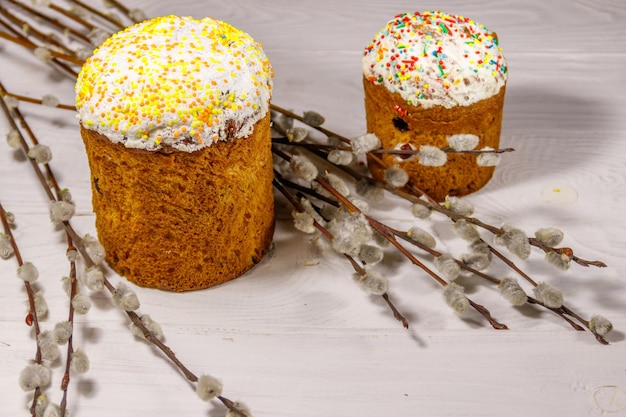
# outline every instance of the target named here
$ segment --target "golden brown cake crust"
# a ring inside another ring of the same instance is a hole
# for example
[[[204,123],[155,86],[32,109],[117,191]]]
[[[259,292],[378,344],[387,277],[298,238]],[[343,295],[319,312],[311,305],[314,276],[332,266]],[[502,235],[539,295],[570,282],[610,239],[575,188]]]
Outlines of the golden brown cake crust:
[[[274,205],[272,187],[273,172],[268,112],[267,116],[257,122],[251,135],[246,138],[217,142],[196,152],[175,151],[168,153],[129,149],[119,143],[115,144],[96,132],[81,127],[81,132],[89,159],[96,224],[99,238],[106,250],[106,260],[115,271],[138,285],[174,291],[196,290],[220,284],[239,276],[261,260],[270,247],[274,228]]]
[[[422,145],[430,145],[442,148],[448,146],[447,136],[457,134],[474,134],[480,138],[477,150],[486,146],[498,149],[505,92],[505,87],[501,88],[498,94],[467,106],[459,106],[448,109],[442,106],[434,106],[427,109],[410,105],[397,93],[392,93],[383,85],[375,85],[364,78],[364,84],[367,131],[378,135],[384,149],[393,149],[404,144],[411,144],[417,149]],[[462,196],[476,191],[484,186],[492,176],[494,168],[477,166],[475,155],[448,154],[448,162],[443,167],[429,167],[420,165],[417,160],[398,161],[398,157],[387,154],[380,156],[386,166],[397,165],[407,171],[413,184],[438,201],[443,201],[447,195],[454,196]],[[368,164],[373,177],[380,180],[384,179],[384,168],[368,155]]]

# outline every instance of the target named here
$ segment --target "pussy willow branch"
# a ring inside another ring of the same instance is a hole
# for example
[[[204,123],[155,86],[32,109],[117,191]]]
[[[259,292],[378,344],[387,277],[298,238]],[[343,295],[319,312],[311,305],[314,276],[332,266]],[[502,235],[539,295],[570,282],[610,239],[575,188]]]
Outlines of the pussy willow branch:
[[[144,338],[158,348],[170,361],[176,365],[189,382],[198,382],[198,377],[187,368],[176,356],[173,351],[153,334],[144,324],[136,313],[132,311],[125,311],[128,317],[143,334]],[[69,33],[91,45],[91,41],[87,36],[68,27],[57,20],[13,0],[7,0],[11,3],[21,7],[31,14],[44,20],[60,29]],[[40,183],[51,200],[55,199],[51,192],[48,182],[58,188],[58,184],[48,164],[44,164],[48,176],[47,182],[38,164],[29,159]],[[83,241],[74,230],[68,221],[62,223],[70,239],[74,241],[87,266],[94,264],[87,252]],[[52,62],[63,70],[74,79],[78,73],[59,60],[60,58],[77,65],[82,65],[84,61],[53,51],[49,51],[53,57]],[[50,4],[50,8],[81,24],[88,29],[97,29],[96,26],[55,5]],[[0,36],[30,49],[38,47],[16,31],[16,36],[11,36],[0,32]],[[4,111],[12,126],[19,134],[23,151],[27,154],[29,149],[9,110],[5,105],[4,100],[0,100]],[[237,408],[234,402],[223,396],[216,396],[227,408],[240,417],[247,417],[244,413]],[[132,21],[136,21],[130,10],[116,0],[109,0],[110,4],[119,10]],[[87,11],[120,27],[119,23],[102,14],[78,1],[70,0],[74,3],[84,7]],[[112,296],[116,290],[105,275],[103,283]],[[36,138],[21,115],[20,120],[23,128],[27,129],[34,143],[37,143]],[[75,110],[74,106],[66,105],[57,105],[61,109]],[[6,90],[0,82],[0,95],[6,95]],[[41,100],[26,100],[43,105]]]
[[[1,6],[0,7],[0,14],[10,21],[14,25],[21,28],[30,35],[57,48],[63,49],[67,53],[71,55],[73,52],[63,44],[55,39],[51,36],[42,32],[31,26],[24,20],[15,15],[7,9]],[[3,23],[3,26],[9,28],[8,25]],[[18,33],[15,31],[11,31],[15,34]]]
[[[383,224],[371,220],[371,218],[367,217],[369,222],[373,229],[380,233],[410,261],[420,268],[445,288],[449,283],[440,277],[433,271],[420,261],[402,245],[397,240],[389,230]],[[324,179],[318,176],[316,180],[320,185],[334,196],[352,213],[362,213],[359,209],[336,190]],[[498,330],[509,329],[506,325],[498,322],[492,317],[490,313],[485,307],[474,302],[468,297],[466,297],[473,308],[477,311],[491,324],[494,329]]]
[[[120,2],[116,0],[108,0],[109,3],[113,6],[119,10],[125,15],[129,17],[130,17],[130,10],[124,5]]]
[[[504,234],[504,230],[485,223],[473,217],[462,215],[447,209],[420,190],[412,189],[410,183],[407,189],[414,191],[410,194],[356,172],[349,167],[332,165],[351,176],[356,180],[364,179],[373,184],[379,185],[388,191],[406,199],[411,202],[421,204],[448,217],[454,222],[463,219],[475,225],[483,228],[496,235]],[[540,305],[554,312],[569,323],[575,330],[584,330],[580,326],[571,320],[566,314],[575,319],[592,332],[598,341],[603,344],[608,344],[605,338],[589,328],[589,322],[581,317],[566,306],[555,308],[548,307],[531,297],[527,297],[529,303]],[[583,266],[589,266],[606,267],[602,261],[588,261],[574,256],[572,248],[554,248],[543,244],[534,238],[529,238],[529,243],[546,252],[550,251],[561,254],[566,254],[577,263]],[[303,117],[274,105],[273,110],[299,121],[323,133],[329,137],[335,137],[346,143],[350,143],[349,139],[329,130],[308,124]],[[490,251],[533,286],[537,286],[537,283],[510,260],[491,245],[488,245]],[[326,148],[312,147],[307,149],[312,153],[325,160],[327,155]],[[374,160],[383,167],[387,166],[375,155],[371,155]],[[279,139],[280,143],[287,144],[289,143]],[[426,201],[418,197],[420,196],[426,197]]]
[[[61,32],[65,32],[65,31],[74,37],[80,40],[84,43],[90,45],[91,41],[88,36],[80,32],[75,30],[56,19],[49,16],[25,4],[19,2],[15,0],[4,0],[9,3],[20,8],[28,13],[38,20],[44,22],[49,25],[55,28]]]
[[[55,57],[52,53],[53,57],[51,61],[51,66],[72,77],[75,78],[77,77],[78,73],[63,61]],[[32,50],[37,48],[37,46],[22,36],[12,36],[4,32],[0,31],[0,38],[4,38]]]
[[[270,109],[280,113],[292,119],[297,120],[322,133],[328,137],[335,137],[340,140],[346,143],[350,143],[350,140],[344,136],[340,135],[325,128],[321,126],[311,125],[307,123],[303,117],[293,112],[283,108],[275,104],[270,104]]]
[[[70,260],[70,274],[69,272],[70,284],[69,302],[68,313],[68,322],[72,327],[72,331],[68,340],[67,345],[65,369],[61,384],[62,398],[60,404],[61,417],[65,417],[67,410],[67,403],[68,389],[70,382],[70,371],[72,355],[74,351],[73,345],[74,329],[74,307],[72,302],[77,292],[77,281],[76,264],[75,260]],[[56,201],[61,200],[62,191],[48,163],[43,165],[47,173],[48,185],[55,193]],[[66,252],[72,250],[77,249],[73,244],[73,240],[71,234],[66,231],[67,248]],[[31,139],[34,145],[38,143],[37,139],[24,120],[23,127],[26,127],[32,136]]]
[[[500,228],[490,225],[474,217],[462,215],[446,208],[440,204],[426,196],[428,201],[418,198],[420,194],[425,195],[421,190],[410,194],[404,191],[399,190],[391,186],[384,186],[387,190],[414,203],[423,205],[430,209],[446,216],[454,222],[463,219],[472,224],[488,231],[495,235],[500,235],[506,232]],[[535,238],[530,237],[529,243],[545,252],[568,253],[571,255],[571,259],[582,266],[589,266],[606,267],[606,264],[600,261],[590,261],[584,260],[574,255],[572,248],[555,248],[544,245]],[[385,167],[384,163],[379,158],[373,158],[376,162]],[[411,190],[412,185],[408,184],[407,190]],[[374,180],[378,184],[379,182]]]
[[[143,323],[136,313],[130,311],[126,311],[127,317],[143,332],[145,337],[161,350],[173,363],[177,365],[186,378],[192,382],[197,382],[198,378],[182,364],[171,350],[157,338],[154,335]],[[67,221],[62,223],[66,232],[73,241],[81,254],[87,267],[91,267],[95,265],[85,248],[84,241],[75,231],[69,222]],[[37,177],[41,186],[46,193],[50,201],[58,201],[57,196],[53,193],[49,182],[38,164],[32,158],[27,158]],[[13,112],[20,122],[22,127],[37,144],[37,139],[19,110],[13,108]],[[0,105],[3,109],[13,129],[20,131],[4,101],[0,99]],[[19,134],[23,153],[28,156],[29,147],[21,133]],[[56,179],[51,169],[49,164],[45,164],[48,178],[53,180],[53,184],[57,184]],[[105,276],[105,286],[110,293],[114,296],[116,289]],[[0,81],[0,96],[6,91]]]
[[[22,37],[16,37],[0,31],[0,37],[22,46],[28,49],[35,50],[40,46]],[[49,48],[48,50],[52,57],[59,59],[64,60],[73,64],[80,65],[84,62],[79,59],[72,56],[55,51]]]
[[[419,199],[414,201],[415,202],[426,206],[432,210],[441,213],[448,217],[454,222],[463,219],[496,235],[500,235],[506,232],[500,228],[490,225],[474,217],[459,214],[447,209],[439,204],[431,204]],[[604,262],[598,261],[589,261],[575,256],[571,248],[555,248],[542,244],[535,238],[528,238],[530,244],[540,249],[546,253],[549,252],[554,252],[560,254],[568,254],[573,261],[582,266],[589,266],[604,267],[608,266]]]
[[[63,32],[67,32],[87,44],[91,45],[92,43],[88,36],[80,32],[73,29],[60,21],[29,6],[15,0],[5,0],[9,3],[23,10],[28,14],[40,20],[45,22]],[[114,30],[120,30],[124,28],[124,24],[99,10],[79,0],[67,0],[76,5],[92,15],[92,16],[105,22],[109,25],[113,26]],[[86,29],[92,31],[101,28],[78,15],[70,9],[69,10],[52,3],[47,6],[52,11],[63,16],[64,18],[72,20]],[[133,23],[137,22],[131,15],[131,11],[120,3],[116,1],[108,1],[112,6],[116,8],[127,18]]]
[[[80,7],[92,14],[106,21],[110,24],[114,26],[118,29],[123,29],[125,26],[110,16],[91,6],[81,1],[77,0],[69,0],[70,2],[75,4]]]
[[[602,336],[598,334],[590,328],[588,321],[584,319],[565,305],[563,305],[557,308],[548,308],[559,315],[566,314],[572,317],[592,332],[598,341],[603,344],[608,344],[608,341]],[[491,252],[509,267],[521,276],[532,285],[536,288],[537,283],[527,274],[523,271],[512,261],[492,246],[488,245]],[[532,300],[536,303],[539,303],[535,300]]]
[[[126,315],[134,325],[141,330],[145,338],[160,350],[181,372],[187,380],[194,383],[198,381],[198,377],[192,372],[179,360],[174,352],[164,343],[155,336],[145,325],[135,311],[125,311]],[[48,178],[48,182],[40,166],[32,159],[27,157],[38,179],[41,186],[46,193],[50,201],[59,201],[52,191],[50,184],[57,184],[56,179],[51,169],[49,164],[45,164]],[[18,126],[13,119],[12,113],[16,115],[22,127],[36,140],[35,136],[18,109],[12,109],[13,113],[7,106],[2,99],[0,103],[12,127],[19,132],[21,148],[24,154],[28,156],[29,147],[22,135]],[[66,232],[72,240],[81,254],[87,267],[94,266],[95,264],[85,249],[84,241],[76,232],[68,220],[62,223]],[[234,406],[234,403],[223,396],[216,397],[229,409],[241,417],[247,417],[243,413]],[[112,296],[116,293],[116,289],[108,279],[104,276],[104,285]],[[6,91],[1,82],[0,85],[0,95],[4,95]]]
[[[445,215],[455,222],[462,218],[475,225],[485,229],[496,235],[500,235],[504,233],[502,229],[483,222],[478,219],[468,216],[463,216],[445,208],[423,191],[419,189],[409,182],[405,188],[412,191],[412,194],[402,191],[373,179],[359,174],[347,167],[341,166],[335,166],[340,169],[359,180],[364,178],[373,184],[377,184],[383,187],[388,191],[408,200],[414,203],[421,204],[433,210]],[[327,129],[321,127],[308,124],[302,116],[278,106],[272,105],[272,110],[299,121],[313,129],[317,130],[328,137],[334,137],[347,144],[351,142],[349,138]],[[554,248],[540,244],[537,239],[529,238],[529,243],[546,252],[551,251],[560,254],[571,248]],[[600,261],[588,261],[575,256],[572,250],[572,260],[583,266],[589,266],[606,267],[606,264]],[[383,161],[374,153],[370,154],[372,159],[382,167],[387,168]],[[318,152],[313,152],[320,156],[325,155]],[[427,201],[419,198],[422,195]],[[312,152],[316,149],[310,149]]]
[[[423,200],[412,194],[407,194],[393,187],[364,176],[346,167],[337,166],[342,170],[357,179],[365,178],[398,195],[414,203],[419,203],[425,205],[431,209],[445,215],[455,222],[460,219],[464,219],[473,224],[481,227],[495,234],[505,233],[502,229],[487,224],[473,217],[461,215],[445,208],[438,204]],[[599,261],[587,261],[573,255],[573,251],[569,248],[555,248],[544,245],[535,238],[529,238],[530,243],[546,252],[551,251],[559,253],[568,253],[574,261],[584,266],[607,266]],[[543,306],[553,311],[566,321],[577,330],[583,330],[580,326],[570,320],[565,313],[575,318],[588,328],[588,322],[566,307],[556,309],[547,307],[532,297],[528,297],[530,303]],[[352,150],[350,146],[341,147],[326,145],[291,143],[285,140],[275,139],[275,143],[287,144],[297,146],[302,146],[321,157],[325,158],[323,151],[330,149],[337,149]],[[536,286],[536,282],[496,249],[488,245],[491,251],[506,264],[528,281],[531,285]],[[32,103],[41,104],[41,100],[23,96],[7,93],[7,95]],[[306,191],[304,187],[281,178],[281,182],[288,182],[288,187]],[[497,279],[475,270],[471,272],[493,282]],[[71,110],[76,109],[72,105],[60,105],[56,107]],[[601,343],[606,343],[603,337],[593,333]],[[302,118],[288,111],[288,116],[292,115],[304,122]],[[466,270],[472,269],[458,261],[457,261]],[[324,129],[323,132],[328,132],[337,137],[338,135]],[[404,237],[397,231],[393,232],[399,237]],[[318,194],[316,197],[322,199],[327,198]],[[404,239],[409,242],[415,244],[411,239]],[[428,251],[426,247],[421,248]]]
[[[74,309],[72,301],[77,292],[77,283],[76,264],[74,260],[70,260],[70,288],[69,301],[68,321],[72,326],[72,332],[67,343],[67,348],[65,369],[61,384],[62,395],[62,399],[60,403],[61,417],[66,416],[67,402],[67,395],[70,382],[70,368],[72,355],[74,351],[73,345],[74,329]],[[67,233],[68,250],[74,249],[71,237]]]
[[[317,149],[325,151],[334,150],[353,151],[352,147],[347,145],[338,145],[324,144],[305,142],[291,142],[286,138],[274,138],[273,143],[286,144],[298,147],[302,147],[309,150]],[[439,149],[447,153],[478,155],[490,153],[500,154],[501,153],[513,152],[516,150],[512,148],[508,148],[485,150],[468,150],[464,151],[456,150],[448,146]],[[421,151],[418,149],[381,149],[383,148],[370,151],[371,154],[389,154],[408,157],[418,155]]]
[[[290,193],[282,183],[283,179],[279,173],[275,172],[275,177],[273,181],[274,186],[292,205],[298,212],[305,212],[305,210],[301,203]],[[395,306],[387,293],[381,294],[381,296],[391,310],[395,319],[401,322],[404,328],[409,329],[409,322],[399,311]],[[350,263],[355,271],[362,276],[364,276],[366,272],[353,257],[346,254],[344,255]],[[313,223],[320,233],[330,240],[334,238],[331,232],[322,225],[316,220],[314,218]],[[296,184],[290,183],[291,186]]]
[[[287,187],[295,189],[305,194],[332,205],[338,207],[339,203],[336,201],[318,193],[310,188],[308,188],[284,178],[277,173],[274,175],[279,179],[280,183],[284,183]],[[401,231],[386,225],[380,224],[398,237],[410,244],[417,247],[435,257],[441,256],[442,253],[434,249],[419,243],[409,237],[407,232]],[[552,311],[568,323],[577,331],[584,331],[585,329],[573,321],[566,314],[569,309],[563,308],[551,308],[540,302],[533,297],[527,296],[528,303],[540,306]],[[470,273],[475,275],[497,285],[500,284],[501,280],[476,269],[470,267],[459,260],[455,260],[459,267]],[[366,215],[371,222],[376,220]],[[571,314],[572,318],[576,315]]]
[[[301,203],[288,191],[282,183],[282,178],[279,173],[275,172],[275,176],[273,180],[273,186],[282,194],[297,211],[301,213],[305,212],[305,210]],[[331,232],[327,230],[324,226],[314,219],[313,223],[316,228],[321,233],[331,241],[334,237]]]
[[[26,318],[26,324],[34,328],[36,347],[34,362],[38,364],[42,364],[42,356],[40,347],[37,340],[41,332],[38,315],[36,309],[34,292],[31,284],[27,281],[23,281],[24,286],[27,296],[29,309]],[[18,266],[23,266],[23,261],[22,256],[7,219],[6,212],[0,201],[0,221],[2,224],[4,232],[9,237]],[[35,416],[35,410],[37,399],[41,393],[41,387],[37,386],[34,391],[30,409],[32,416]]]
[[[562,318],[576,330],[579,331],[584,331],[584,328],[579,325],[566,316],[567,313],[563,309],[559,308],[557,309],[549,307],[532,297],[527,296],[528,303],[540,306],[552,311]],[[442,255],[442,253],[436,250],[419,243],[410,238],[406,232],[400,231],[390,227],[389,228],[395,235],[427,252],[433,256],[438,257]],[[483,272],[470,267],[461,261],[459,260],[454,260],[460,268],[474,275],[484,279],[494,284],[499,285],[501,280]]]
[[[386,292],[381,295],[383,299],[391,310],[394,318],[402,323],[404,328],[407,329],[409,328],[409,323],[407,319],[403,316],[391,301],[387,292]],[[345,254],[344,255],[349,261],[352,265],[356,272],[363,277],[367,274],[365,270],[352,256]]]
[[[366,216],[371,227],[378,232],[395,247],[403,255],[412,263],[421,269],[443,287],[450,284],[429,268],[398,242],[394,235],[383,224],[373,220],[368,216]],[[319,174],[314,180],[327,191],[352,214],[362,214],[362,211],[340,193]],[[480,305],[475,303],[467,297],[472,307],[477,311],[491,324],[493,328],[498,330],[507,329],[507,325],[497,322],[491,315],[487,309]],[[292,158],[290,155],[274,147],[271,150],[278,156],[288,161]]]
[[[47,6],[52,10],[79,24],[89,30],[97,29],[97,26],[96,26],[72,12],[72,11],[65,9],[53,3],[51,3]]]
[[[14,98],[20,101],[41,105],[43,105],[43,100],[41,99],[31,97],[22,95],[14,94],[9,92],[5,92],[5,96]],[[55,107],[60,109],[76,111],[76,107],[73,105],[64,104],[60,103]]]

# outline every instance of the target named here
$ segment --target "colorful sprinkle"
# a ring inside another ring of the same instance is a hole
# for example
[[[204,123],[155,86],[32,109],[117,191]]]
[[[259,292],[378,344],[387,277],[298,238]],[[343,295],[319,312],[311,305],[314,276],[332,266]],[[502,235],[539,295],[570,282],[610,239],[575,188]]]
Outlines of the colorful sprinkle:
[[[403,116],[407,116],[408,114],[408,112],[401,107],[397,105],[395,105],[394,108],[394,110],[398,113]]]
[[[460,105],[468,105],[497,94],[507,80],[507,64],[501,52],[496,35],[484,26],[462,16],[451,15],[438,11],[403,13],[394,17],[374,38],[370,44],[365,47],[363,59],[363,72],[366,79],[375,84],[385,85],[392,93],[399,93],[409,105],[429,107],[440,105],[448,108]]]
[[[189,152],[208,146],[215,140],[228,140],[232,131],[235,138],[247,137],[252,131],[252,126],[267,113],[271,96],[273,70],[260,45],[245,33],[224,22],[208,18],[197,20],[188,17],[166,16],[146,21],[121,31],[105,41],[85,63],[79,74],[76,85],[76,102],[82,126],[98,131],[114,142],[122,142],[128,147],[155,150],[165,146]],[[235,129],[227,129],[225,125],[234,123]]]

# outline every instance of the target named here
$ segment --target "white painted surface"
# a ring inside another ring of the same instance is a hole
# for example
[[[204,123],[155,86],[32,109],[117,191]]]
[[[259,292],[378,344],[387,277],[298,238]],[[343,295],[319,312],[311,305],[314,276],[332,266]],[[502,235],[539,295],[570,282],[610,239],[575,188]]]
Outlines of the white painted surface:
[[[390,294],[412,323],[407,332],[394,320],[379,299],[366,297],[350,280],[351,267],[339,257],[324,256],[316,267],[303,264],[315,256],[303,234],[293,231],[289,221],[279,220],[273,256],[246,276],[215,289],[186,294],[172,294],[138,288],[142,308],[163,326],[167,343],[193,372],[214,374],[224,382],[224,396],[245,401],[257,416],[621,416],[626,415],[625,280],[626,132],[626,3],[620,0],[589,1],[411,2],[319,1],[155,2],[129,0],[125,4],[143,7],[148,16],[172,13],[200,17],[208,15],[233,23],[263,43],[276,71],[274,103],[298,111],[316,109],[327,117],[326,127],[349,136],[365,133],[360,74],[360,54],[370,37],[398,12],[435,8],[469,16],[498,32],[510,68],[502,143],[518,150],[506,156],[491,183],[471,198],[478,216],[491,223],[511,222],[530,233],[539,227],[556,226],[565,230],[565,241],[580,257],[606,261],[608,269],[574,267],[561,273],[544,264],[536,251],[528,262],[517,262],[538,281],[547,280],[564,291],[567,304],[583,315],[601,314],[613,320],[616,329],[608,338],[612,345],[600,346],[589,332],[576,332],[556,316],[530,308],[512,309],[492,289],[472,280],[465,282],[473,298],[490,308],[494,316],[512,329],[498,332],[474,315],[462,321],[442,303],[439,288],[415,268],[394,255],[386,267],[391,280]],[[85,317],[77,317],[75,346],[85,350],[91,359],[90,373],[72,379],[68,405],[74,416],[221,416],[226,410],[218,403],[207,405],[198,400],[186,380],[154,350],[130,336],[124,315],[112,308],[105,294],[94,296],[94,309]],[[0,143],[0,202],[18,218],[14,232],[24,258],[37,264],[51,312],[44,329],[65,318],[67,301],[58,282],[67,272],[63,234],[48,222],[46,201],[28,164],[4,143]],[[17,385],[18,373],[36,351],[30,330],[24,323],[26,293],[14,275],[15,259],[0,262],[0,399],[3,417],[24,416],[29,397]],[[65,111],[22,104],[22,109],[41,141],[53,147],[52,166],[62,186],[71,190],[79,212],[72,224],[82,233],[94,233],[87,164],[73,115]],[[0,79],[11,92],[39,97],[53,92],[65,103],[72,102],[72,81],[58,77],[21,49],[0,40]],[[463,251],[452,236],[448,223],[439,218],[431,224],[444,250]],[[388,205],[376,215],[394,225],[417,224],[405,209]],[[47,393],[58,402],[59,369]],[[568,190],[567,199],[554,198],[554,188]],[[8,123],[0,117],[0,131],[4,136]],[[503,274],[505,269],[494,265],[492,272]]]

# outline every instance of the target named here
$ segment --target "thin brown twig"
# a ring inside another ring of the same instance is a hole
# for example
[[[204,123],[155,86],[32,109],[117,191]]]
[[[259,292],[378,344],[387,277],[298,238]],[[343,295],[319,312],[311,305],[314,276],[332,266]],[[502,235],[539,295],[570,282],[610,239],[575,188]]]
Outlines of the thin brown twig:
[[[69,299],[70,301],[68,310],[68,321],[72,326],[72,333],[69,338],[67,344],[67,349],[65,369],[61,384],[62,398],[60,403],[61,417],[65,417],[67,406],[67,399],[68,389],[70,382],[70,371],[72,356],[74,352],[73,343],[74,328],[73,330],[74,320],[74,309],[72,301],[77,293],[77,283],[76,264],[73,259],[70,263],[70,290]],[[74,249],[71,237],[67,233],[68,250]]]
[[[26,324],[33,327],[35,335],[36,347],[34,362],[38,364],[42,364],[42,355],[40,347],[37,340],[41,332],[35,301],[35,294],[32,286],[28,281],[23,281],[24,287],[27,295],[28,305],[28,310],[26,318]],[[0,221],[2,224],[5,234],[9,237],[17,263],[20,267],[24,264],[23,261],[20,250],[16,242],[10,226],[8,222],[5,210],[0,201]],[[31,414],[34,416],[37,399],[41,393],[41,387],[37,386],[34,391],[30,409]]]
[[[538,305],[550,310],[558,315],[572,326],[575,330],[580,331],[585,330],[583,328],[569,318],[565,310],[557,307],[557,309],[549,307],[532,297],[527,296],[527,303]],[[395,235],[427,252],[433,256],[437,257],[443,255],[437,251],[411,239],[406,232],[399,231],[393,228],[389,228]],[[487,280],[494,284],[499,285],[503,281],[499,279],[475,269],[467,265],[459,260],[455,260],[459,267],[474,275]]]
[[[407,319],[402,315],[392,302],[388,293],[386,291],[382,296],[383,300],[387,303],[388,307],[391,309],[395,319],[399,321],[403,324],[404,329],[409,329],[409,323]]]
[[[0,7],[0,14],[4,16],[11,22],[18,27],[22,28],[22,30],[38,39],[63,50],[68,54],[72,56],[73,52],[63,44],[55,39],[51,36],[42,32],[31,26],[25,21],[12,13],[7,9],[1,6]],[[8,25],[4,24],[2,25],[6,27]]]
[[[13,93],[7,92],[3,95],[10,97],[12,97],[20,101],[41,105],[44,105],[42,99],[35,98],[27,96],[15,94]],[[55,108],[59,108],[60,109],[76,111],[76,107],[73,105],[59,103]]]
[[[288,179],[284,177],[279,173],[275,171],[274,174],[278,184],[283,185],[296,190],[307,195],[314,197],[319,200],[336,207],[340,206],[338,202],[327,196],[318,193],[310,188],[303,186]]]
[[[350,141],[348,138],[342,135],[338,134],[320,126],[315,126],[307,124],[303,117],[295,113],[274,104],[271,104],[270,107],[273,110],[283,114],[286,116],[299,121],[308,125],[312,128],[322,133],[328,137],[334,137],[344,142],[349,143]]]
[[[63,8],[51,2],[48,6],[50,9],[74,21],[89,30],[94,30],[98,28],[86,20],[77,15],[71,11]]]
[[[60,190],[52,172],[48,164],[44,164],[48,177],[52,182],[52,188],[46,179],[35,161],[27,157],[36,168],[36,173],[50,200],[60,199]],[[71,356],[73,349],[72,340],[73,336],[71,335],[68,341],[68,346],[65,372],[61,384],[62,396],[62,400],[60,404],[61,416],[65,416],[67,401],[67,389],[69,385],[70,375],[69,371]],[[34,301],[34,297],[32,289],[29,283],[24,281],[29,300],[29,316],[33,317],[34,322],[36,338],[40,332]],[[76,292],[76,275],[75,264],[72,260],[71,265],[70,278],[72,281],[70,299],[69,316],[68,321],[73,324],[73,315],[74,311],[71,301]],[[22,128],[26,130],[34,144],[38,143],[37,139],[18,109],[13,109],[13,112],[20,122]],[[19,132],[16,124],[10,114],[10,112],[3,100],[0,100],[3,108],[13,128]],[[19,136],[23,151],[27,156],[28,152],[28,145],[20,132]],[[35,392],[31,408],[31,412],[34,416],[35,405],[40,392],[39,386]],[[36,362],[41,364],[41,353],[38,343],[37,346]],[[72,247],[72,241],[68,232],[67,236],[68,242],[68,247]],[[4,86],[0,83],[0,92],[5,93]],[[57,198],[52,192],[53,188],[57,193]],[[17,248],[11,236],[15,251]],[[18,262],[21,266],[21,257],[19,257]],[[4,221],[4,210],[2,209],[2,216]]]
[[[124,5],[123,4],[116,0],[108,0],[111,5],[118,9],[124,14],[128,16],[130,14],[130,10]]]
[[[123,29],[125,26],[110,16],[91,6],[81,1],[77,0],[68,0],[71,2],[91,13],[108,22],[112,24],[119,29]]]
[[[536,281],[535,281],[527,274],[523,271],[512,261],[499,251],[492,246],[493,245],[488,245],[490,251],[510,268],[522,277],[527,281],[534,287],[538,285]]]
[[[68,317],[68,321],[72,326],[72,332],[68,338],[65,368],[60,387],[62,394],[62,398],[59,405],[61,414],[61,417],[65,417],[67,410],[67,403],[68,389],[71,377],[70,374],[72,356],[74,352],[73,344],[74,326],[74,307],[72,302],[77,293],[78,288],[77,283],[76,262],[70,259],[70,271],[69,275],[70,283]],[[51,190],[53,190],[57,201],[61,200],[62,196],[62,192],[56,179],[48,163],[43,165],[46,172],[47,183]],[[73,244],[72,236],[66,231],[67,248],[66,252],[72,250],[77,249]],[[35,144],[39,143],[37,139],[31,131],[31,141]]]
[[[559,308],[561,309],[567,314],[573,317],[573,318],[577,320],[593,333],[599,343],[606,345],[610,344],[609,343],[604,337],[591,329],[588,321],[584,319],[580,316],[567,307],[567,306],[564,305]]]
[[[296,210],[300,212],[304,212],[305,210],[301,203],[290,193],[286,189],[283,185],[281,181],[282,177],[277,173],[275,173],[275,177],[273,181],[273,185],[281,194],[287,198],[290,203]],[[329,231],[318,222],[314,220],[313,224],[324,236],[330,240],[334,238],[331,232]]]
[[[220,395],[215,398],[217,398],[230,410],[240,417],[249,417],[247,416],[249,415],[245,414],[236,407],[236,403],[229,399]]]
[[[118,1],[116,0],[108,0],[108,1],[112,6],[116,8],[121,12],[128,18],[135,23],[139,23],[141,18],[144,17],[141,15],[134,15],[132,11],[136,11],[136,9],[132,10],[128,8]]]
[[[447,153],[467,154],[472,155],[491,154],[489,153],[498,154],[515,152],[515,148],[505,148],[491,149],[457,150],[451,147],[444,147],[440,149]]]
[[[47,23],[61,31],[66,31],[73,36],[83,41],[84,43],[91,44],[91,41],[88,36],[84,35],[84,34],[69,27],[58,20],[51,17],[25,4],[19,2],[15,0],[4,0],[24,10],[35,17]]]
[[[3,19],[5,18],[0,17],[0,25],[17,37],[22,36],[22,34],[9,23],[11,22],[7,22]]]
[[[13,114],[4,101],[5,100],[0,100],[0,104],[13,130],[19,132],[20,145],[26,157],[28,154],[29,147],[20,131],[18,126],[14,119],[14,115],[20,122],[20,123],[30,136],[34,138],[34,134],[17,108],[13,109]],[[40,183],[44,189],[50,201],[55,200],[55,197],[50,188],[43,173],[35,160],[27,157],[27,158],[33,169]],[[4,95],[6,90],[0,81],[0,96]]]
[[[34,50],[40,47],[38,45],[26,39],[10,35],[7,33],[0,31],[0,37],[22,46],[28,49]],[[48,49],[48,51],[52,57],[59,59],[78,65],[82,65],[84,61],[73,56],[61,53],[51,49]]]
[[[528,242],[532,245],[542,250],[546,253],[550,252],[554,252],[560,254],[564,254],[568,256],[571,260],[580,265],[586,267],[593,266],[602,268],[607,266],[607,264],[599,260],[591,261],[580,258],[574,254],[572,249],[568,247],[556,248],[549,246],[544,244],[536,238],[530,237]]]
[[[326,151],[333,150],[351,151],[353,150],[352,146],[344,145],[337,145],[303,142],[294,142],[285,137],[286,138],[273,138],[273,143],[286,144],[298,147],[302,147],[310,150],[317,149]],[[444,147],[440,149],[447,153],[466,154],[479,155],[489,153],[500,153],[513,152],[516,150],[512,148],[507,148],[484,150],[468,150],[462,151],[456,150],[450,147]],[[385,149],[381,148],[370,151],[371,154],[388,154],[407,157],[418,155],[421,151],[418,149]]]
[[[390,299],[389,294],[386,292],[380,295],[392,312],[394,318],[402,323],[404,328],[407,329],[409,328],[409,323],[407,319],[403,316],[395,306]],[[352,256],[345,254],[344,255],[350,262],[357,273],[362,276],[365,276],[367,272],[366,272],[364,268],[360,266]]]

